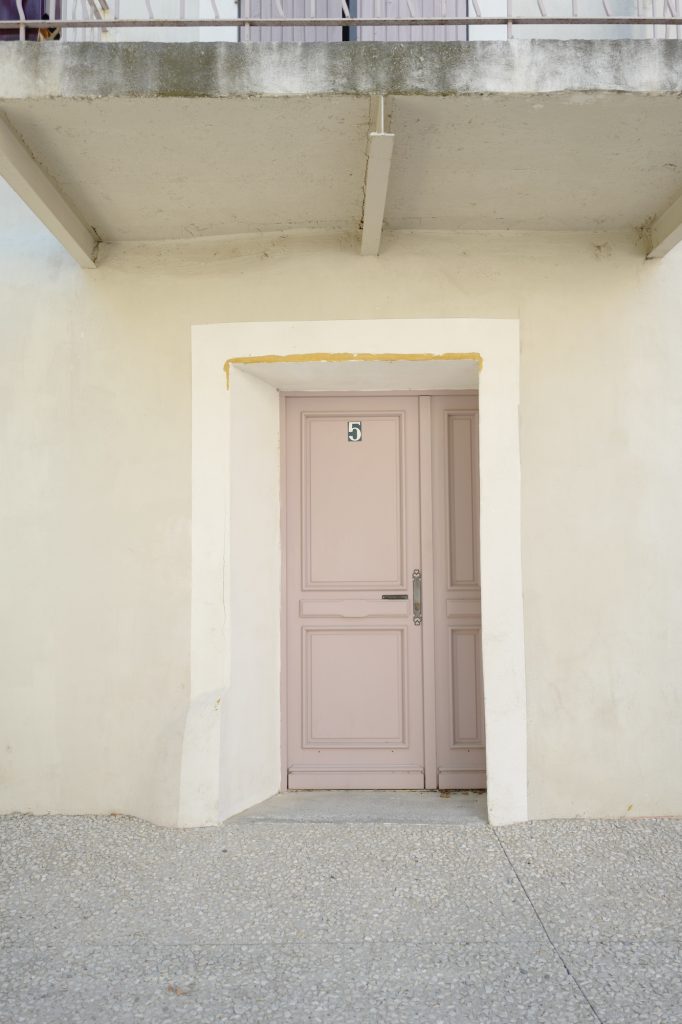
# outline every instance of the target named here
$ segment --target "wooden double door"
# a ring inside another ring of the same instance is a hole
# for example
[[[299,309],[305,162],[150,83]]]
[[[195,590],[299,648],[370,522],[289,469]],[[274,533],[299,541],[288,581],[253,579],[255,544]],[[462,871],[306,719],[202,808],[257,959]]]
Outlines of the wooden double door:
[[[479,561],[478,405],[476,393],[457,393],[449,395],[286,397],[285,406],[284,492],[285,496],[285,737],[288,789],[485,788],[485,763]]]

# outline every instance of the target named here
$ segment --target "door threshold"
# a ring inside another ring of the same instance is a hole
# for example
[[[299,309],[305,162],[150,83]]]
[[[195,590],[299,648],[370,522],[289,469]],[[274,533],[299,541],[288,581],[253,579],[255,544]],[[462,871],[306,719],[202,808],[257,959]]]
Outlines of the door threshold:
[[[323,790],[285,791],[233,817],[231,821],[310,823],[364,823],[454,825],[487,825],[486,793],[479,791],[391,790]]]

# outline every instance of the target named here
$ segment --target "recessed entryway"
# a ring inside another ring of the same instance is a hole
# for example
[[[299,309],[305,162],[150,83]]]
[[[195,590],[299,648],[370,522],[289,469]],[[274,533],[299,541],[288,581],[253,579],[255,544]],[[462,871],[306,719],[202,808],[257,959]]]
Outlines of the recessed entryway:
[[[481,643],[485,699],[487,813],[494,824],[523,820],[527,817],[526,766],[526,713],[521,556],[519,430],[519,323],[499,320],[421,319],[305,322],[236,323],[192,328],[192,571],[191,696],[185,723],[179,820],[184,825],[217,822],[271,796],[286,785],[288,762],[282,747],[283,675],[285,624],[282,620],[282,445],[281,395],[285,392],[313,396],[320,393],[383,394],[410,391],[415,398],[478,387],[479,413]],[[434,734],[424,731],[425,785],[430,765],[438,764],[427,752]],[[228,383],[222,367],[231,364]]]
[[[476,391],[445,395],[348,395],[288,396],[284,401],[283,485],[285,496],[285,705],[283,742],[286,754],[287,789],[484,789],[485,771],[479,548],[478,399]]]

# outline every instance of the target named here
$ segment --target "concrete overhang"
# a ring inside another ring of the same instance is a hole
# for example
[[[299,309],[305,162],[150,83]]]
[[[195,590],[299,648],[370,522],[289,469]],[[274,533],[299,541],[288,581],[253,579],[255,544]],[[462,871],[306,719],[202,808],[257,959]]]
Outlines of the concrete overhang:
[[[292,230],[357,231],[363,217],[369,133],[376,131],[376,96],[386,96],[386,128],[394,137],[383,222],[392,229],[651,230],[658,256],[682,234],[682,117],[682,43],[674,40],[607,40],[400,44],[60,43],[56,44],[2,43],[0,71],[0,113],[49,189],[54,189],[88,235],[78,237],[85,251],[89,241],[155,240]],[[18,180],[16,149],[14,155],[10,171]]]

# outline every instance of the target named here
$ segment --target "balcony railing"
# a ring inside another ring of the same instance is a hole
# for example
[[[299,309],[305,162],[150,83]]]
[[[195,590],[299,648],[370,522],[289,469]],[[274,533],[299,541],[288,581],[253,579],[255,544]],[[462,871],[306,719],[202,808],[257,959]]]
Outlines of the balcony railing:
[[[682,27],[682,0],[45,0],[0,0],[0,38],[49,41],[214,40],[255,42],[274,41],[453,41],[522,38],[586,39],[640,38],[680,38]]]

